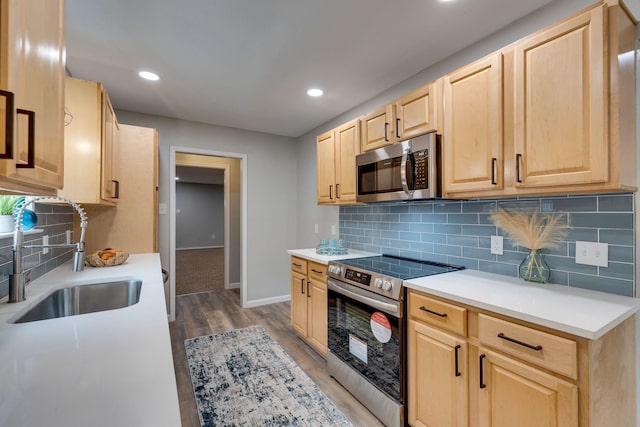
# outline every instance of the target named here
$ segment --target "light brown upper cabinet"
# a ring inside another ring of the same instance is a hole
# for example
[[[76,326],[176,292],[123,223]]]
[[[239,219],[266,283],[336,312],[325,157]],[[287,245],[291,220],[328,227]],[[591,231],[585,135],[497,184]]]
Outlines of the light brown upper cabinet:
[[[404,140],[438,130],[438,124],[439,116],[437,107],[441,90],[442,81],[438,80],[430,83],[401,97],[395,101],[395,127],[394,129],[396,141],[400,141]]]
[[[362,117],[361,148],[362,152],[370,151],[390,144],[438,130],[438,122],[439,116],[437,109],[440,104],[438,101],[441,81],[432,82],[409,93],[388,104],[381,107],[369,113]]]
[[[604,183],[608,176],[608,141],[606,131],[606,92],[605,33],[605,6],[599,6],[525,39],[514,46],[514,65],[515,101],[514,105],[516,172],[516,187],[533,187],[596,183]]]
[[[636,190],[636,170],[635,87],[636,59],[633,20],[617,2],[596,4],[558,23],[535,33],[479,61],[446,76],[444,92],[444,197],[459,198],[581,193]]]
[[[0,90],[0,115],[3,119],[0,124],[0,188],[35,194],[56,194],[55,190],[63,185],[64,68],[64,0],[39,1],[35,0],[6,0],[0,4]]]
[[[65,172],[65,187],[58,193],[84,204],[115,205],[119,197],[120,189],[120,181],[118,176],[120,165],[118,159],[119,148],[118,134],[119,130],[117,120],[106,92],[100,83],[67,77],[66,82],[66,106],[73,119],[65,128],[65,162],[69,165],[78,165],[74,168],[68,167]]]
[[[395,121],[395,104],[387,104],[367,114],[361,118],[362,125],[361,140],[361,151],[364,152],[374,150],[385,146],[395,142],[395,130],[392,125]]]
[[[355,156],[359,153],[360,133],[360,121],[356,119],[340,126],[317,137],[317,171],[318,187],[317,200],[318,204],[354,204],[356,200],[356,175]]]
[[[503,116],[502,99],[502,54],[498,52],[464,67],[445,76],[444,81],[444,131],[443,135],[444,165],[444,192],[450,195],[460,192],[503,189],[503,131],[502,120]]]

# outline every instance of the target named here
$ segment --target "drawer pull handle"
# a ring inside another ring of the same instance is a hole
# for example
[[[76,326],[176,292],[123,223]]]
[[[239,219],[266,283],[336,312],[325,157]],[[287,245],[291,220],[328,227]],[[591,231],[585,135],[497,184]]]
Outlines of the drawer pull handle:
[[[321,271],[315,270],[317,269],[312,269],[311,271],[317,274],[323,274],[323,272]]]
[[[532,345],[507,336],[500,332],[497,336],[500,338],[513,343],[526,347],[533,350],[538,351],[542,350],[544,348],[540,345]]]
[[[445,313],[441,313],[434,311],[430,310],[423,306],[421,306],[420,309],[421,310],[426,312],[437,316],[443,318],[447,317],[447,314]]]
[[[297,263],[292,263],[293,266],[300,268],[302,267],[302,265]]]
[[[455,348],[455,375],[456,377],[461,376],[461,374],[459,370],[459,351],[461,347],[461,345],[456,345]]]
[[[484,384],[483,364],[483,361],[486,356],[485,354],[481,354],[479,357],[479,385],[480,389],[486,388],[486,384]]]

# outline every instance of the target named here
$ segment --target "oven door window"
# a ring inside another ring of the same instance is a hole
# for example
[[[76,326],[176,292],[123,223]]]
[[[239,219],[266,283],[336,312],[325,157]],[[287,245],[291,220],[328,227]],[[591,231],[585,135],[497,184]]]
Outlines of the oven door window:
[[[400,320],[392,316],[381,312],[362,303],[330,290],[329,295],[328,332],[328,346],[330,351],[345,363],[358,372],[383,392],[398,402],[402,402],[401,387],[401,375],[402,363],[401,339],[402,333]]]

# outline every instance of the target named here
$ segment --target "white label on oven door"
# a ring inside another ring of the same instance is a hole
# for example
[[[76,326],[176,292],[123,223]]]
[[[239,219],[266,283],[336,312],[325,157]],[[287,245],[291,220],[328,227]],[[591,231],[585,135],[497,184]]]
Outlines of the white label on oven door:
[[[366,364],[367,364],[367,343],[352,335],[349,333],[349,352],[357,358]]]
[[[381,312],[374,312],[370,318],[370,326],[373,334],[376,339],[382,343],[387,343],[391,338],[392,334],[392,330],[391,325],[389,321],[385,315]]]

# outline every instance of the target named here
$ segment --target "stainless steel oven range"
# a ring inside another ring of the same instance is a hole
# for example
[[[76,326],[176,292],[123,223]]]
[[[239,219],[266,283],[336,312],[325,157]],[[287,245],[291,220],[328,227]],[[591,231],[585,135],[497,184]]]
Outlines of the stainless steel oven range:
[[[458,270],[462,267],[426,261],[420,261],[386,255],[328,262],[328,354],[327,361],[329,374],[346,388],[378,418],[389,427],[404,426],[405,418],[406,369],[405,342],[406,335],[403,280]]]

